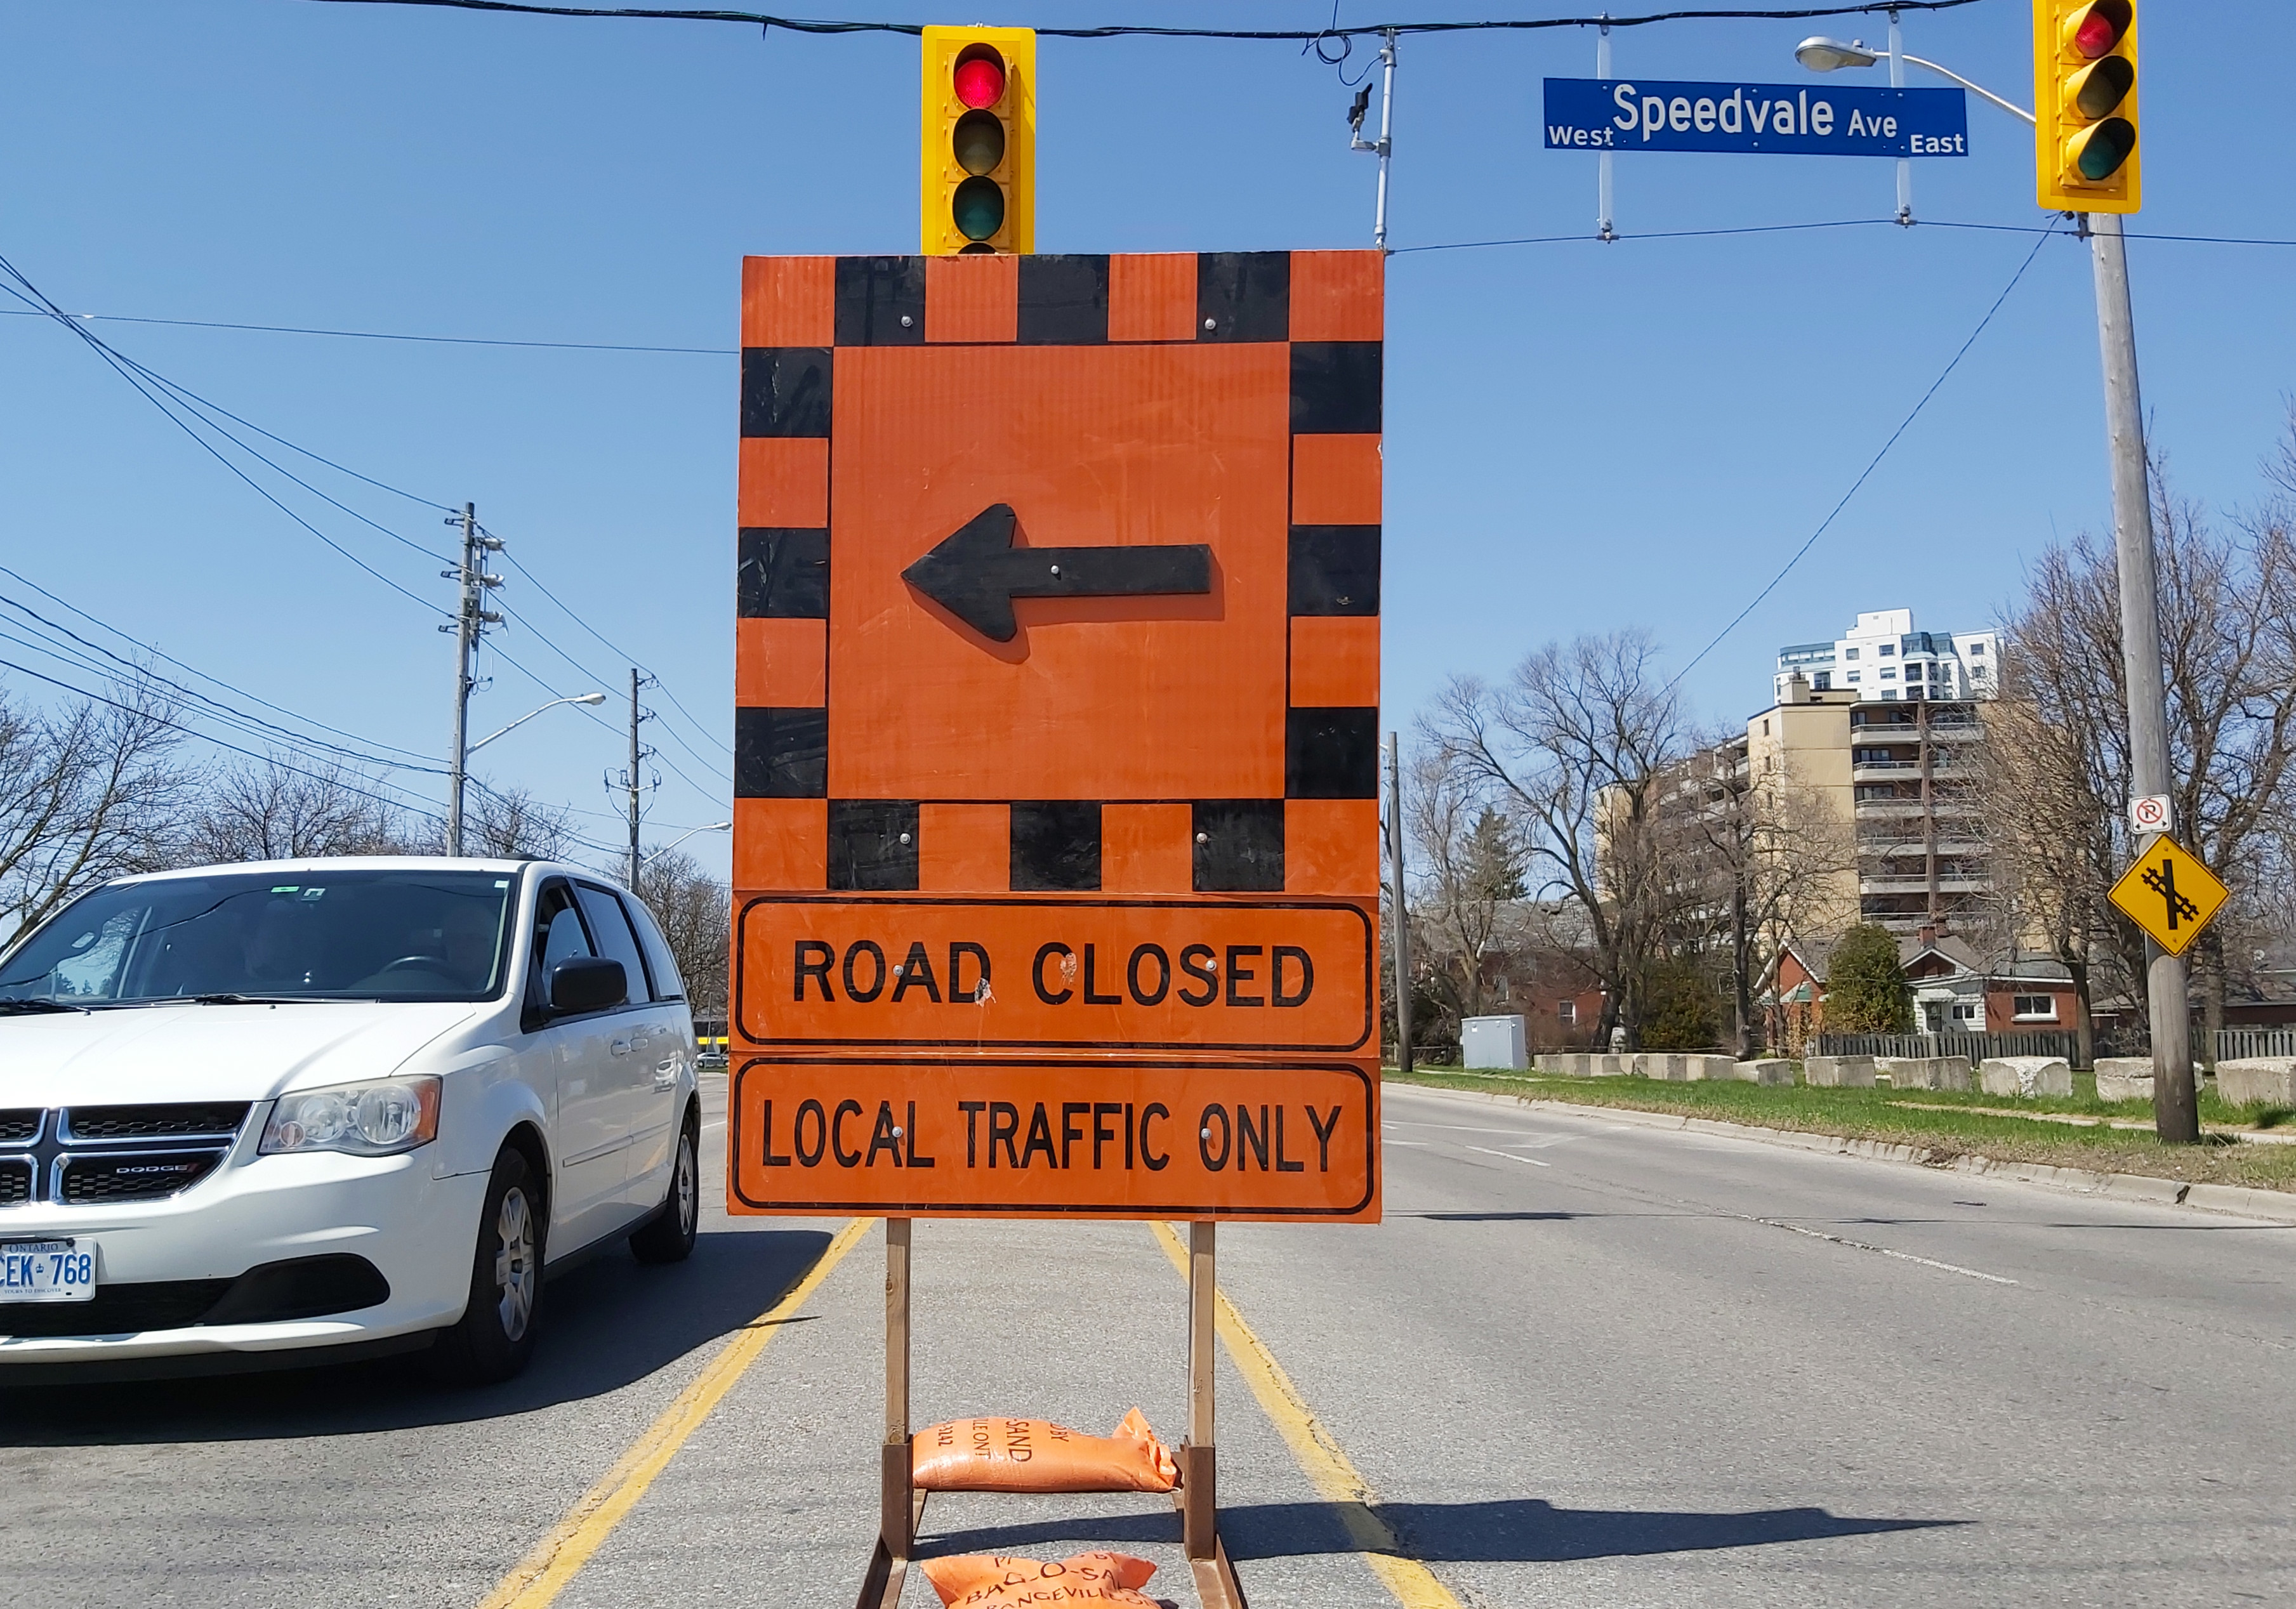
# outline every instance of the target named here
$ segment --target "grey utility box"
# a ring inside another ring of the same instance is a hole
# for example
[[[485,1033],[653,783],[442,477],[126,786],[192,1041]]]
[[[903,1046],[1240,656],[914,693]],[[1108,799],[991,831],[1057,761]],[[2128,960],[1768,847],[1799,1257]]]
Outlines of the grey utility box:
[[[1525,1071],[1529,1066],[1524,1017],[1517,1015],[1467,1018],[1462,1022],[1462,1061],[1465,1069]]]

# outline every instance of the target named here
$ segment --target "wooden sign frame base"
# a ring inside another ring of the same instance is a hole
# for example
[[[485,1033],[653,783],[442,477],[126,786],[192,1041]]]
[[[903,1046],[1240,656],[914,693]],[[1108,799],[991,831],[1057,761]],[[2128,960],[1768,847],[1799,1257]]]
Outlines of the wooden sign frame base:
[[[1190,1223],[1188,1329],[1189,1393],[1187,1438],[1177,1450],[1182,1481],[1171,1496],[1182,1519],[1184,1551],[1202,1609],[1248,1609],[1218,1528],[1214,1382],[1216,1332],[1216,1226],[1211,1221]],[[881,1525],[856,1609],[898,1609],[929,1492],[914,1488],[909,1411],[911,1268],[914,1219],[886,1219],[886,1432],[881,1449]]]

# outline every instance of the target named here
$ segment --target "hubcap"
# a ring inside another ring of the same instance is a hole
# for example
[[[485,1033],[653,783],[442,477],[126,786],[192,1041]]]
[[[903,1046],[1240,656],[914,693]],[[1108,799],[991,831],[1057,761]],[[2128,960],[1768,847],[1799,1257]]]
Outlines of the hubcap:
[[[495,1276],[498,1292],[497,1314],[505,1338],[514,1343],[525,1335],[533,1311],[537,1270],[535,1264],[534,1228],[529,1203],[522,1189],[515,1186],[506,1192],[500,1206],[496,1226],[498,1244]]]
[[[693,1232],[698,1211],[698,1193],[697,1171],[691,1137],[681,1137],[677,1157],[675,1183],[677,1198],[676,1209],[681,1233],[690,1235]]]

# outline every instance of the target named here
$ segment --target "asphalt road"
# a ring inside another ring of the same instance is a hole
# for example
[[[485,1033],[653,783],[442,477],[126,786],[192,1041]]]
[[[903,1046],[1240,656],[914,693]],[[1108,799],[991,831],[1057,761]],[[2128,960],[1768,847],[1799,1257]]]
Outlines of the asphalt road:
[[[2181,1605],[2295,1602],[2296,1230],[1389,1085],[1387,1222],[1377,1229],[1223,1228],[1222,1286],[1449,1601],[1461,1605]],[[488,1392],[445,1392],[402,1360],[229,1380],[0,1393],[0,1605],[478,1605],[757,1316],[825,1246],[840,1224],[726,1219],[710,1212],[693,1261],[665,1270],[610,1254],[550,1287],[551,1328],[527,1377]],[[873,1533],[880,1394],[882,1238],[873,1231],[832,1269],[617,1523],[555,1600],[565,1607],[850,1603]],[[916,1420],[984,1412],[1037,1414],[1101,1430],[1136,1403],[1175,1441],[1184,1423],[1183,1282],[1145,1225],[930,1222],[917,1228]],[[1395,1604],[1240,1373],[1224,1358],[1220,1380],[1224,1531],[1254,1606]],[[1165,1566],[1150,1590],[1192,1604],[1167,1499],[935,1498],[923,1524],[930,1550],[1059,1553],[1112,1543]],[[717,1166],[724,1081],[710,1080],[705,1167]],[[914,1577],[905,1605],[936,1601]]]

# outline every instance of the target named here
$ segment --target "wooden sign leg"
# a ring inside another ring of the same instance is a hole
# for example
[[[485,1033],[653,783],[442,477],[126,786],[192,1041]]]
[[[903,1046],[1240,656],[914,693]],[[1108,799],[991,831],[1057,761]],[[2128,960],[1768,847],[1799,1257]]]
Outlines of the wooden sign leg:
[[[1183,1473],[1185,1552],[1191,1561],[1213,1558],[1216,1547],[1217,1493],[1214,1360],[1215,1357],[1216,1223],[1202,1221],[1190,1225],[1188,1345],[1189,1383],[1186,1464]]]
[[[1190,1225],[1188,1345],[1189,1379],[1188,1435],[1183,1449],[1181,1499],[1184,1549],[1204,1609],[1245,1609],[1245,1601],[1218,1533],[1218,1489],[1214,1366],[1216,1354],[1216,1223],[1203,1221]]]
[[[914,1492],[909,1419],[911,1276],[914,1220],[890,1217],[887,1222],[885,1419],[881,1463],[881,1531],[857,1609],[893,1609],[899,1600],[922,1506],[920,1493]]]

